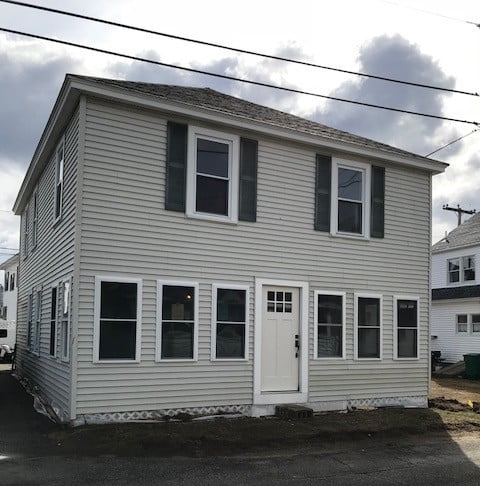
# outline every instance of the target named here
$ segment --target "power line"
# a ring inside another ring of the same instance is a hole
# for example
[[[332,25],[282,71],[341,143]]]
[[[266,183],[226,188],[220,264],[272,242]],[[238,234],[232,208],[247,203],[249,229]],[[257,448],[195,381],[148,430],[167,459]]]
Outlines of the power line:
[[[400,113],[420,116],[428,118],[480,126],[480,122],[472,121],[437,115],[418,112],[369,103],[330,96],[302,90],[236,77],[224,74],[214,73],[198,69],[175,65],[149,59],[98,48],[76,43],[10,29],[0,27],[0,31],[24,36],[87,50],[132,60],[145,62],[156,65],[219,78],[267,88],[276,89],[281,91],[310,96],[362,106]]]
[[[463,23],[470,24],[475,26],[480,27],[480,24],[472,21],[468,21],[457,17],[450,16],[436,12],[407,5],[403,5],[398,2],[390,0],[380,0],[380,1],[403,8],[417,11],[435,16],[441,17],[447,19],[457,21]]]
[[[67,11],[21,2],[14,0],[0,0],[0,2],[21,6],[89,21],[100,23],[107,25],[136,31],[165,37],[206,46],[218,48],[238,53],[252,55],[269,59],[292,63],[327,70],[390,82],[429,89],[478,97],[479,93],[460,90],[413,82],[369,74],[307,62],[285,57],[268,54],[200,40],[166,33],[153,30],[89,16]]]
[[[450,142],[431,152],[424,156],[427,157],[428,157],[444,149],[465,138],[474,133],[480,131],[477,129],[475,129],[470,132]]]

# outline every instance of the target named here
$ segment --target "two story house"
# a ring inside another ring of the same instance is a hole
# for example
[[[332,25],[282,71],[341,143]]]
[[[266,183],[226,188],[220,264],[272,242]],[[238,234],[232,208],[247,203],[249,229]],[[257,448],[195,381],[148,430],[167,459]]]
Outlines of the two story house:
[[[449,233],[446,237],[432,246],[432,316],[431,320],[432,350],[439,351],[446,362],[451,363],[463,360],[464,353],[478,353],[480,349],[480,282],[478,264],[480,260],[480,213],[473,216]]]
[[[429,380],[429,271],[432,175],[444,171],[446,164],[205,88],[193,88],[67,75],[15,202],[14,211],[21,216],[21,240],[17,372],[35,384],[65,423],[162,417],[183,412],[194,414],[237,413],[256,416],[274,413],[275,404],[305,404],[316,410],[338,410],[357,405],[385,405],[426,406]]]
[[[9,322],[15,324],[16,320],[17,295],[18,283],[18,269],[19,255],[17,254],[12,256],[0,264],[0,270],[3,270],[4,274],[3,299],[3,307],[0,311],[0,317]]]

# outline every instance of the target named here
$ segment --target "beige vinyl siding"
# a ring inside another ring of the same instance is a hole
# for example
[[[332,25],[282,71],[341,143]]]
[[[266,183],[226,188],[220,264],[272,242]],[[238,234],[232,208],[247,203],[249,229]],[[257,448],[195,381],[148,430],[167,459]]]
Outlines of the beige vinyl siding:
[[[71,277],[73,271],[74,251],[75,206],[76,176],[77,171],[79,118],[76,111],[65,130],[65,156],[62,218],[53,226],[56,163],[54,153],[38,180],[38,222],[37,245],[34,250],[29,242],[29,254],[25,257],[23,243],[20,256],[19,271],[19,287],[17,335],[17,352],[16,361],[18,374],[29,379],[52,404],[59,409],[61,418],[67,421],[70,417],[70,364],[49,356],[51,287],[62,279]],[[42,289],[42,301],[40,347],[39,357],[27,350],[27,317],[28,295],[33,290]],[[60,356],[60,320],[57,320],[57,355]],[[25,213],[21,222],[21,237],[22,243],[25,233]],[[30,217],[34,207],[29,205]]]
[[[184,214],[164,210],[166,133],[167,117],[157,113],[90,99],[87,103],[79,293],[77,413],[163,409],[215,405],[251,404],[253,396],[253,322],[255,277],[306,281],[310,284],[309,307],[309,401],[331,401],[349,398],[372,398],[403,396],[426,396],[428,379],[428,288],[429,272],[430,174],[386,164],[385,239],[367,241],[333,237],[313,230],[315,153],[322,150],[258,137],[251,133],[232,132],[259,139],[258,194],[257,222],[232,225],[186,218]],[[94,279],[97,274],[143,278],[142,339],[141,363],[136,364],[92,364]],[[173,279],[200,282],[200,318],[198,363],[155,363],[156,279]],[[210,362],[211,284],[221,282],[250,285],[250,317],[249,358],[247,362]],[[313,360],[313,293],[315,289],[347,291],[347,360]],[[354,361],[353,356],[353,292],[371,292],[384,294],[383,361]],[[393,361],[393,295],[417,295],[420,299],[421,331],[421,360]]]

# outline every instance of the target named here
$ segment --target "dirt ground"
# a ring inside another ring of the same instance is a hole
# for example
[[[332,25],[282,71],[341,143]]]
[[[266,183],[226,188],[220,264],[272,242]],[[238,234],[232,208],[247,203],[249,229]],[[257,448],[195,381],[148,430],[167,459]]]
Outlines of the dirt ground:
[[[469,401],[476,402],[480,402],[480,381],[457,378],[435,378],[431,380],[430,399],[433,399],[442,397],[451,400],[457,400],[462,403],[466,403]]]

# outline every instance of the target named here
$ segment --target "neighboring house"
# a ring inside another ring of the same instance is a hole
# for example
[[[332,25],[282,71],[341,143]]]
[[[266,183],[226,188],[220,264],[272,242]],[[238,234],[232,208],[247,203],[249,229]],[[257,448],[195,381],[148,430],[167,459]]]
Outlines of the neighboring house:
[[[480,259],[480,213],[473,216],[448,234],[445,238],[436,243],[432,248],[432,310],[431,331],[432,339],[431,346],[433,351],[441,351],[442,355],[446,362],[455,362],[463,360],[463,354],[480,352],[480,270],[478,266]]]
[[[0,264],[0,270],[4,270],[3,300],[3,307],[1,310],[0,317],[9,322],[14,323],[16,322],[17,307],[18,277],[19,254],[17,254]]]
[[[186,412],[196,414],[236,412],[252,415],[272,414],[277,403],[304,403],[317,410],[336,410],[357,405],[427,405],[429,374],[429,276],[432,175],[444,171],[445,164],[208,89],[118,81],[67,75],[15,203],[14,212],[21,216],[21,240],[17,372],[34,383],[64,421],[136,419]]]

